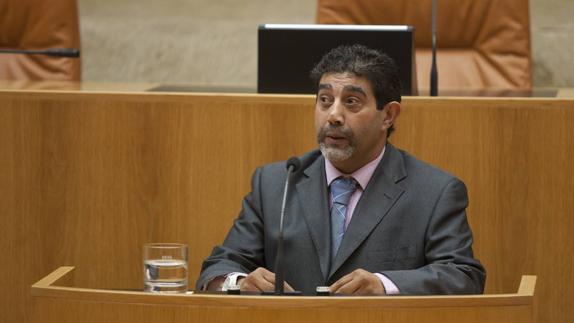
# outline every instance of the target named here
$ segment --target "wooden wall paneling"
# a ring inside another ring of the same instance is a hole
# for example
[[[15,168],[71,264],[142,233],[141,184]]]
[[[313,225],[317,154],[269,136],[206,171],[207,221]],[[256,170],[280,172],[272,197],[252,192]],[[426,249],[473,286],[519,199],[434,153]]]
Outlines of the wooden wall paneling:
[[[488,270],[487,293],[497,293],[511,290],[518,282],[515,273],[534,274],[539,276],[538,295],[538,317],[540,322],[570,322],[574,317],[574,312],[568,304],[571,291],[574,286],[574,276],[567,273],[574,263],[565,256],[574,246],[574,241],[569,234],[574,228],[572,213],[574,206],[574,169],[571,162],[574,158],[574,130],[571,125],[574,120],[574,100],[505,99],[444,99],[413,99],[407,101],[394,139],[397,145],[405,148],[423,159],[450,171],[463,179],[469,188],[470,202],[468,213],[475,237],[475,252]]]
[[[30,301],[29,285],[61,265],[76,265],[76,282],[86,287],[141,289],[141,245],[153,241],[181,242],[190,244],[190,284],[196,279],[203,259],[223,238],[240,208],[241,198],[249,190],[250,176],[256,166],[305,152],[315,146],[312,97],[284,96],[130,93],[100,93],[0,91],[0,215],[3,228],[0,238],[0,250],[6,250],[9,264],[0,268],[0,284],[12,292],[0,295],[0,312],[8,314],[9,321],[26,321]],[[572,211],[574,207],[573,146],[574,101],[557,99],[488,99],[406,98],[392,142],[420,158],[456,174],[467,183],[470,196],[469,219],[475,235],[475,252],[488,270],[487,293],[515,291],[521,274],[538,274],[539,316],[540,321],[568,322],[574,315],[568,301],[574,289],[574,276],[568,274],[574,263],[567,255],[574,248]]]

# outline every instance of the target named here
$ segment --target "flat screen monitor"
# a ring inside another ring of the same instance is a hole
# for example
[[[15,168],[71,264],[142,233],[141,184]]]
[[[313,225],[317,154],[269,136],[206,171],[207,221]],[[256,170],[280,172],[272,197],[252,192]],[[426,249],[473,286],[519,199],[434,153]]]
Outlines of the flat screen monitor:
[[[395,25],[312,25],[290,24],[265,24],[258,27],[258,93],[314,94],[315,86],[310,79],[309,75],[311,70],[329,50],[341,45],[361,44],[371,48],[380,50],[394,59],[399,68],[403,95],[416,95],[416,72],[414,56],[414,30],[413,26]]]

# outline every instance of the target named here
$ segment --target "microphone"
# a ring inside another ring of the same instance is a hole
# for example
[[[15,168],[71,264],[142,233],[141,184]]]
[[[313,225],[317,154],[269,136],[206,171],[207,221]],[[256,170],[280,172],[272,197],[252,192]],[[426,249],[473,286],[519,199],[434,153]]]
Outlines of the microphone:
[[[47,48],[49,49],[37,50],[13,49],[0,49],[0,54],[16,54],[39,55],[43,55],[57,57],[63,57],[76,58],[80,57],[80,52],[78,49],[68,48]]]
[[[286,162],[287,172],[287,176],[285,182],[280,217],[280,223],[277,243],[277,247],[275,263],[275,292],[264,292],[263,295],[288,295],[293,296],[303,294],[299,291],[289,292],[285,293],[284,288],[284,266],[283,251],[284,247],[283,234],[283,229],[285,210],[291,175],[296,172],[301,168],[301,162],[297,157],[292,157]]]
[[[437,0],[432,0],[432,58],[430,78],[430,96],[438,96],[438,80],[437,59],[436,61],[437,55],[436,51],[437,49],[437,43],[436,22],[437,10],[436,6],[437,4]]]

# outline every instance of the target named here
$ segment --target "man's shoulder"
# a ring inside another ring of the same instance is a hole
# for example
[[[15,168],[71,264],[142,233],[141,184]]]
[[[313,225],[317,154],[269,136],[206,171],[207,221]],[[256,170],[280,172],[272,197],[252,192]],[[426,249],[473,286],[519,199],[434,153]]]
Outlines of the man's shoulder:
[[[455,175],[428,162],[424,161],[404,150],[395,148],[397,152],[401,155],[406,172],[408,181],[421,182],[425,182],[437,184],[445,184],[452,181],[461,181]]]
[[[283,187],[287,174],[287,161],[277,161],[279,162],[274,162],[263,165],[257,168],[254,173],[252,179],[252,185],[254,190],[257,189],[264,191],[268,194],[282,194]],[[311,165],[321,161],[320,157],[321,155],[320,151],[314,150],[298,157],[301,163],[299,170],[294,175],[292,182],[294,183],[307,175],[304,175],[309,167],[319,168]]]

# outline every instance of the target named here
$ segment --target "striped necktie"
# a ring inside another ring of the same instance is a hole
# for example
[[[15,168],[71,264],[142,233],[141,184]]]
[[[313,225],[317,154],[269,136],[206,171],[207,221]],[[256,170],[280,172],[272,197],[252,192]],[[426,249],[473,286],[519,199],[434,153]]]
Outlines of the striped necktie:
[[[349,178],[339,177],[330,184],[330,189],[332,202],[331,213],[331,262],[335,261],[334,260],[340,245],[345,231],[345,227],[347,207],[351,196],[357,188],[357,184],[354,178]]]

